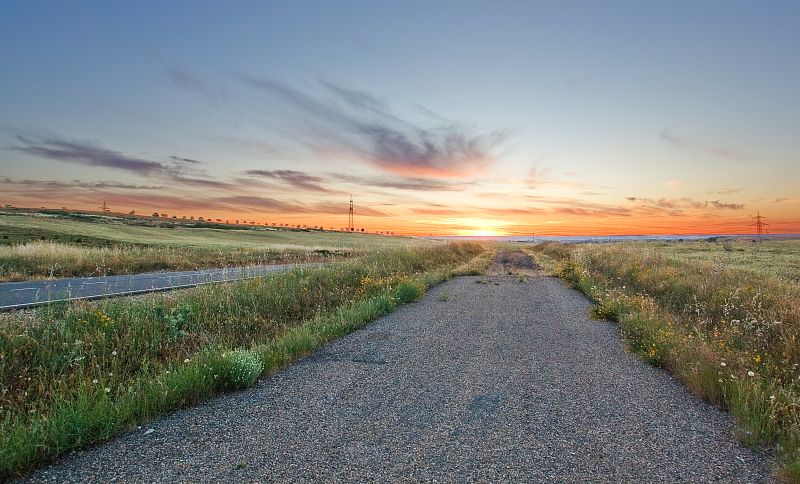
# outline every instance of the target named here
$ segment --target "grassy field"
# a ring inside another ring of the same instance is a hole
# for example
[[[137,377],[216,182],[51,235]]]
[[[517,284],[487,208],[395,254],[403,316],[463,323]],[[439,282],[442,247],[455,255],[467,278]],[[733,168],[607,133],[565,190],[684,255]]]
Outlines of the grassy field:
[[[96,215],[60,214],[0,214],[0,281],[24,280],[33,278],[125,274],[158,270],[186,270],[199,268],[314,260],[331,256],[352,256],[383,249],[431,246],[436,242],[416,238],[320,231],[225,226],[218,224],[204,224],[200,227],[184,222],[178,223]]]
[[[458,273],[474,273],[487,265],[491,254],[478,244],[460,243],[426,248],[385,250],[320,269],[295,271],[242,282],[205,286],[172,293],[162,293],[141,297],[54,305],[31,312],[10,313],[0,316],[0,478],[15,475],[75,448],[103,440],[157,416],[204,399],[216,393],[249,386],[261,375],[271,373],[332,339],[353,330],[405,303],[419,298],[427,287]]]
[[[535,245],[530,251],[540,264],[567,280],[596,302],[595,313],[599,317],[617,321],[629,349],[650,363],[669,370],[695,394],[729,410],[739,424],[741,440],[747,445],[773,445],[780,456],[779,477],[792,482],[800,482],[800,266],[800,244],[796,241],[774,241],[764,244],[720,242],[636,243],[569,245],[547,243]]]

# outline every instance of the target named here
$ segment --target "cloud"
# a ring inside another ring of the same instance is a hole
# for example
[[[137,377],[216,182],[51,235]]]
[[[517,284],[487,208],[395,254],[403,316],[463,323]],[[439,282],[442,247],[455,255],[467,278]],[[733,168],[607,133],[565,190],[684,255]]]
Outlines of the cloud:
[[[189,158],[180,157],[172,155],[168,157],[169,159],[179,163],[186,163],[195,165],[202,164],[202,162],[200,161]]]
[[[719,190],[715,190],[707,192],[708,194],[717,195],[728,195],[740,193],[742,190],[742,188],[724,188]]]
[[[336,203],[325,202],[308,205],[306,209],[309,213],[315,213],[346,215],[349,207],[348,203]],[[355,217],[364,216],[387,217],[392,215],[389,213],[373,208],[356,204],[354,209]]]
[[[198,92],[207,98],[210,103],[216,105],[229,99],[226,89],[210,85],[200,77],[176,66],[166,67],[166,75],[175,86],[185,90]]]
[[[17,135],[18,144],[10,146],[9,149],[52,160],[95,167],[109,168],[136,174],[147,177],[157,177],[180,185],[230,189],[237,187],[233,183],[208,177],[198,166],[203,163],[193,159],[171,155],[167,157],[168,162],[163,162],[130,156],[104,147],[92,141],[67,140],[56,137]]]
[[[470,125],[452,121],[435,121],[429,125],[418,125],[395,116],[384,103],[368,93],[340,87],[328,82],[322,82],[326,95],[311,94],[270,79],[242,76],[244,83],[276,97],[295,110],[306,125],[298,139],[313,149],[325,152],[328,146],[336,150],[351,154],[389,173],[417,177],[463,177],[484,169],[494,161],[496,148],[508,137],[503,130],[481,131]],[[308,132],[312,132],[318,139],[308,139]]]
[[[119,152],[107,149],[88,141],[67,140],[56,138],[37,138],[18,135],[17,140],[22,144],[10,146],[10,149],[43,158],[95,167],[105,167],[127,171],[145,175],[150,175],[165,170],[165,165],[159,162],[145,159],[127,156]]]
[[[459,191],[463,189],[463,184],[459,184],[448,181],[427,178],[411,177],[371,177],[336,174],[330,174],[331,177],[337,180],[368,187],[387,188],[405,190],[428,191]]]
[[[728,203],[717,200],[707,201],[700,201],[686,197],[678,199],[667,199],[665,198],[657,199],[643,198],[630,196],[625,198],[632,202],[636,202],[643,206],[657,208],[673,210],[696,209],[698,210],[712,208],[723,210],[739,210],[744,208],[743,204]]]
[[[466,213],[464,211],[446,208],[414,208],[411,212],[422,215],[433,215],[437,216],[454,215],[465,215]]]
[[[86,182],[78,180],[66,181],[43,180],[23,179],[13,179],[8,177],[4,177],[0,180],[0,184],[9,185],[15,185],[23,187],[25,191],[32,190],[54,190],[73,189],[94,190],[113,189],[136,190],[159,190],[165,188],[161,186],[129,184],[109,181],[91,182]]]
[[[279,180],[287,183],[294,187],[309,191],[314,191],[328,193],[332,191],[320,185],[326,180],[318,176],[310,175],[304,172],[293,170],[249,170],[245,173],[251,176]]]
[[[713,146],[689,137],[675,133],[669,129],[665,129],[658,133],[660,137],[670,145],[678,149],[686,149],[711,155],[722,158],[738,161],[743,161],[748,158],[745,154],[729,148]]]
[[[321,202],[312,204],[302,204],[295,202],[289,202],[267,197],[241,195],[239,196],[233,196],[219,197],[213,200],[216,202],[236,207],[238,209],[246,209],[250,211],[261,212],[279,212],[296,214],[301,213],[307,214],[310,213],[333,214],[343,215],[347,214],[348,208],[348,203],[342,203],[338,204],[334,203]],[[371,216],[389,216],[389,214],[373,208],[356,206],[356,215]]]
[[[744,204],[727,203],[718,201],[719,200],[714,200],[709,202],[712,206],[718,209],[729,210],[740,210],[744,208]]]
[[[676,180],[670,180],[665,183],[665,185],[669,188],[675,190],[682,188],[682,183]]]

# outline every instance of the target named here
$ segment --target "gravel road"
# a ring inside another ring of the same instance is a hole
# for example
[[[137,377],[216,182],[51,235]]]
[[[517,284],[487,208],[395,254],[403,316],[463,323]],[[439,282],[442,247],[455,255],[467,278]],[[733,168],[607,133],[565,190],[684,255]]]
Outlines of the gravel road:
[[[684,482],[765,482],[771,471],[766,457],[737,445],[730,416],[693,397],[665,372],[649,367],[624,351],[615,325],[587,318],[588,300],[556,279],[534,275],[524,282],[513,276],[460,277],[434,288],[424,298],[336,342],[253,387],[174,414],[106,444],[75,454],[29,476],[30,481],[117,481],[178,482],[211,481],[371,481]]]

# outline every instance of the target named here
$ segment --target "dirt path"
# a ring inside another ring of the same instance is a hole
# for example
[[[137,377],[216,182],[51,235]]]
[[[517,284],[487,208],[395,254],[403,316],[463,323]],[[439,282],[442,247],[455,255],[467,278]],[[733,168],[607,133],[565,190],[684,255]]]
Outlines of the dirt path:
[[[513,255],[493,266],[495,275],[457,278],[433,289],[424,298],[332,344],[252,388],[173,415],[109,443],[75,455],[30,476],[33,481],[325,481],[501,481],[556,482],[763,482],[770,473],[764,457],[737,445],[729,416],[694,398],[665,372],[649,367],[624,351],[614,324],[589,320],[587,299],[558,280],[540,276],[526,259]]]

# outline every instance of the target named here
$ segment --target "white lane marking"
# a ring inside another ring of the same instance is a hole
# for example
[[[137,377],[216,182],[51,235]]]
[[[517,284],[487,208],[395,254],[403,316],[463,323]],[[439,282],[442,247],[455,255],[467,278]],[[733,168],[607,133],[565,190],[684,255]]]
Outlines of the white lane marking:
[[[11,291],[20,291],[33,290],[37,290],[38,288],[31,287],[29,288],[19,288],[11,289]]]
[[[103,281],[99,282],[82,282],[81,285],[92,285],[103,284],[107,284],[107,282]]]

